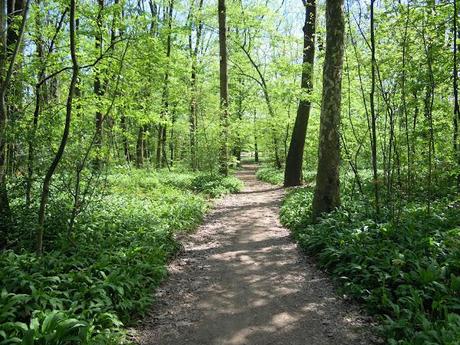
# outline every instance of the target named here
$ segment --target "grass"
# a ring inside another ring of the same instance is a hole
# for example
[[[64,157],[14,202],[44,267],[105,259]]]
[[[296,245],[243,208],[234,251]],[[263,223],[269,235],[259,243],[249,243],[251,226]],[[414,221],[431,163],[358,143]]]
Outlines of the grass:
[[[166,262],[181,248],[175,237],[175,233],[193,230],[201,222],[207,207],[207,199],[240,190],[242,184],[233,177],[223,178],[216,175],[189,173],[146,172],[139,170],[124,171],[119,169],[108,176],[107,186],[99,199],[89,204],[79,216],[69,242],[66,223],[70,213],[71,199],[65,193],[55,194],[50,205],[46,233],[46,253],[39,258],[32,251],[33,241],[26,236],[20,238],[33,223],[21,222],[15,230],[18,235],[17,246],[12,250],[3,251],[0,256],[0,344],[121,344],[126,342],[124,327],[143,314],[152,303],[153,290],[166,275]],[[20,202],[16,200],[14,210],[19,218],[33,221],[33,217],[25,213],[30,211],[20,207]]]

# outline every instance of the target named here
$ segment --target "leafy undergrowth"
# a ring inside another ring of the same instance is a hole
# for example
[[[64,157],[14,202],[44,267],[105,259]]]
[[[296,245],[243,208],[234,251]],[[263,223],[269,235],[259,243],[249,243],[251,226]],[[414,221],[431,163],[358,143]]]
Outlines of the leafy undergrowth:
[[[284,170],[277,169],[277,168],[270,165],[263,165],[257,170],[256,174],[256,178],[261,181],[277,185],[283,184],[284,178]],[[316,172],[312,171],[304,170],[303,173],[303,177],[304,183],[310,183],[314,181]]]
[[[345,201],[343,207],[325,217],[317,224],[311,224],[309,215],[312,196],[311,189],[302,188],[292,191],[286,198],[281,210],[281,221],[292,230],[301,247],[309,253],[316,256],[318,264],[336,278],[344,293],[365,303],[371,313],[378,316],[382,323],[382,333],[389,344],[420,345],[436,344],[445,345],[459,344],[460,334],[460,208],[459,200],[440,200],[433,204],[429,215],[424,204],[413,203],[404,207],[398,221],[385,221],[375,222],[370,215],[366,213],[366,206],[359,202]]]
[[[48,250],[40,257],[34,254],[26,239],[20,240],[15,249],[2,252],[0,256],[0,344],[121,344],[127,342],[123,326],[142,314],[152,302],[152,291],[166,275],[165,263],[180,247],[174,236],[175,232],[192,230],[200,223],[206,209],[206,198],[237,191],[242,186],[235,178],[191,173],[148,173],[136,170],[116,172],[108,176],[108,186],[102,199],[90,204],[78,218],[70,240],[65,225],[70,213],[70,200],[65,196],[55,195],[49,209],[50,214],[46,234],[46,246]]]

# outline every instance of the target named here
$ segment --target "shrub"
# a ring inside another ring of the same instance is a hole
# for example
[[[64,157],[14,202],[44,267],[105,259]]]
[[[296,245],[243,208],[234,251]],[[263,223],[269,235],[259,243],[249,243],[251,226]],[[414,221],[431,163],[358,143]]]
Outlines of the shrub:
[[[326,216],[317,224],[309,224],[309,208],[312,192],[307,189],[299,189],[290,193],[285,200],[281,212],[282,223],[292,229],[298,242],[307,252],[316,256],[319,265],[330,272],[340,284],[344,293],[365,303],[371,313],[378,315],[382,323],[382,330],[389,344],[439,344],[452,345],[457,344],[460,337],[460,318],[458,314],[460,307],[460,230],[459,225],[460,209],[447,200],[441,200],[433,205],[432,212],[428,214],[426,208],[416,203],[408,205],[404,210],[399,222],[393,222],[388,220],[376,223],[359,202],[347,201],[345,206]]]
[[[230,193],[236,193],[242,189],[242,182],[234,177],[225,177],[221,175],[217,174],[198,174],[193,180],[191,184],[192,188],[197,192],[206,194],[212,197],[218,197]]]
[[[47,224],[47,251],[40,257],[24,249],[21,237],[16,252],[11,250],[0,252],[0,344],[22,343],[27,344],[119,344],[124,342],[123,325],[130,322],[135,315],[141,315],[152,302],[152,291],[165,276],[167,260],[180,248],[174,236],[177,231],[187,231],[195,228],[201,221],[206,209],[205,198],[188,190],[181,190],[163,181],[155,174],[133,169],[128,175],[120,171],[107,177],[107,188],[97,201],[87,205],[84,211],[79,215],[70,240],[66,228],[71,203],[67,195],[54,193]],[[22,229],[18,229],[17,233],[27,233]],[[26,209],[15,206],[15,211]],[[190,174],[191,181],[195,174]]]

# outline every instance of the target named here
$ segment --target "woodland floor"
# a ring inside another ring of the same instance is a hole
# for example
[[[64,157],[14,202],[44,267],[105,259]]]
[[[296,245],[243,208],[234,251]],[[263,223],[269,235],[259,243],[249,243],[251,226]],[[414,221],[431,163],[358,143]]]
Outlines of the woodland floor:
[[[374,340],[370,319],[361,314],[356,307],[337,296],[332,284],[324,274],[316,269],[313,263],[300,252],[290,236],[290,232],[279,224],[278,214],[284,190],[255,180],[255,166],[244,167],[237,175],[245,184],[244,190],[238,194],[227,196],[216,201],[214,206],[197,232],[183,239],[184,250],[170,265],[168,278],[156,292],[156,301],[149,314],[133,335],[138,344],[249,345],[255,344],[266,345],[275,344],[298,345],[372,344]]]

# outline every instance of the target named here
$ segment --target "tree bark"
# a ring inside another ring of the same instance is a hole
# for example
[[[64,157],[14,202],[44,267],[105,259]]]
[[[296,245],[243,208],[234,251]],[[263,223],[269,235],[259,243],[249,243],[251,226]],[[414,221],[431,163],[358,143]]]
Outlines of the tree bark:
[[[318,163],[315,189],[312,207],[312,217],[315,221],[321,214],[330,212],[340,205],[340,185],[339,172],[340,156],[339,133],[341,106],[341,87],[344,49],[344,33],[345,27],[343,9],[343,0],[326,0],[326,28],[327,32],[326,43],[326,50],[323,71],[323,86],[318,157]]]
[[[458,55],[457,57],[458,49],[458,11],[457,0],[454,0],[453,3],[453,65],[453,87],[454,101],[453,124],[453,143],[454,157],[456,158],[458,169],[460,169],[460,150],[459,133],[460,111],[459,99],[458,90]],[[456,181],[458,190],[460,190],[460,173],[458,173],[456,177]]]
[[[302,181],[302,172],[303,154],[308,123],[311,106],[310,99],[305,99],[305,95],[302,95],[298,107],[297,114],[291,138],[288,154],[287,154],[284,178],[284,187],[301,185]],[[301,89],[309,96],[313,89],[314,55],[315,57],[315,37],[316,15],[316,5],[315,0],[304,0],[305,14],[305,22],[303,30],[304,34],[303,62],[301,80]]]
[[[166,45],[166,53],[167,63],[164,76],[163,90],[162,99],[163,107],[162,111],[161,118],[165,123],[160,123],[157,143],[156,160],[156,164],[157,168],[161,168],[168,164],[166,152],[167,132],[166,118],[169,112],[169,75],[170,61],[172,42],[172,18],[173,14],[174,0],[170,0],[169,4],[167,21],[168,29]]]
[[[198,54],[199,46],[200,46],[203,28],[203,23],[201,17],[201,12],[203,5],[203,0],[199,0],[198,11],[199,18],[197,22],[195,22],[194,10],[192,1],[191,16],[191,25],[189,37],[189,46],[191,57],[191,92],[190,115],[189,119],[190,141],[190,155],[191,167],[194,172],[197,168],[197,138],[196,134],[197,128],[197,112],[198,108],[197,99],[197,74]],[[194,25],[196,28],[195,45],[193,48],[192,31]]]
[[[50,185],[52,178],[59,163],[62,158],[67,142],[70,130],[71,118],[72,114],[73,98],[78,77],[79,68],[77,60],[76,49],[76,35],[75,22],[76,0],[70,0],[70,52],[72,63],[72,75],[69,87],[66,105],[66,113],[64,130],[58,150],[45,176],[42,188],[38,218],[37,243],[37,253],[40,254],[43,252],[43,242],[44,228],[46,209],[48,202]]]
[[[103,138],[103,118],[102,111],[100,108],[101,104],[100,103],[101,99],[104,95],[105,91],[105,86],[101,78],[101,74],[100,70],[96,66],[95,72],[94,83],[93,87],[94,93],[97,99],[97,107],[95,117],[95,126],[96,132],[95,143],[96,155],[93,166],[96,170],[100,170],[102,162],[101,157],[102,144]],[[102,30],[102,16],[104,9],[104,0],[98,0],[98,13],[96,19],[95,49],[101,56],[102,54],[103,35]]]
[[[137,168],[141,168],[143,166],[144,162],[144,147],[145,141],[144,134],[146,130],[146,125],[143,125],[139,126],[137,139],[136,148],[136,166]]]
[[[376,60],[375,53],[376,49],[375,44],[374,13],[375,0],[371,0],[370,10],[370,14],[371,56],[371,86],[370,101],[371,123],[371,136],[372,140],[371,144],[372,156],[373,180],[374,192],[374,199],[376,214],[379,214],[380,210],[379,199],[379,184],[378,177],[377,154],[377,135],[376,124],[375,101],[376,70]]]
[[[219,172],[226,176],[228,173],[228,146],[227,142],[228,132],[228,88],[227,53],[227,36],[226,13],[226,9],[225,0],[218,0],[218,10],[219,32],[220,69],[220,113],[221,131],[220,144],[219,167]]]
[[[22,20],[19,31],[15,34],[16,42],[9,42],[7,32],[8,19],[6,14],[7,12],[7,0],[0,0],[0,217],[4,220],[0,226],[0,248],[3,248],[6,243],[7,234],[11,220],[11,216],[6,180],[7,146],[6,133],[8,125],[8,106],[6,98],[7,91],[10,85],[17,57],[18,57],[26,25],[28,11],[30,6],[30,0],[23,5]],[[13,44],[13,49],[8,47],[8,43]]]

